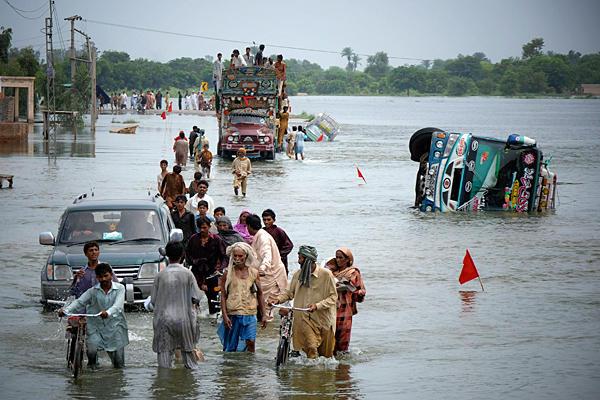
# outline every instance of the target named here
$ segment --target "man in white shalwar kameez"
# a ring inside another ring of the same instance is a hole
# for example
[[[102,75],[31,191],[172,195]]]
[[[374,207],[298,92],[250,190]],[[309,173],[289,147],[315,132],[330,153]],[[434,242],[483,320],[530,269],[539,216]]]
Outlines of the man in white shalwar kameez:
[[[246,222],[248,231],[253,237],[251,245],[257,255],[258,261],[260,264],[258,268],[265,301],[273,296],[278,296],[286,291],[288,284],[285,267],[283,263],[276,243],[271,235],[265,230],[261,228],[261,218],[254,214],[247,217]],[[268,314],[268,321],[273,319],[272,308],[267,304],[265,304]]]

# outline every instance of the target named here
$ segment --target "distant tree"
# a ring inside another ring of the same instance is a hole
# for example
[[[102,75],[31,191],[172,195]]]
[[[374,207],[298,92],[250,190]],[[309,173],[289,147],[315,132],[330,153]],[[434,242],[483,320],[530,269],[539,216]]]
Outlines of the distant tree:
[[[351,59],[353,67],[353,71],[356,71],[360,63],[361,59],[358,54],[354,53],[353,53]]]
[[[214,61],[214,57],[211,55],[206,55],[205,54],[204,59],[211,63]]]
[[[341,56],[347,58],[347,63],[346,70],[348,71],[352,71],[354,70],[354,66],[352,60],[353,54],[354,56],[354,51],[349,47],[344,47],[341,52]]]
[[[580,52],[577,52],[571,49],[567,55],[567,58],[570,64],[573,65],[577,64],[581,57],[582,56]]]
[[[111,63],[129,62],[130,61],[130,57],[128,53],[119,51],[113,51],[110,50],[102,52],[102,53],[99,58]]]
[[[482,79],[484,74],[483,75],[482,61],[478,57],[472,56],[465,56],[459,55],[456,59],[447,61],[444,67],[445,70],[451,75],[462,77],[469,78],[476,81]]]
[[[12,28],[4,28],[4,26],[1,26],[0,29],[2,31],[0,34],[0,62],[7,63],[8,61],[8,52],[11,46],[12,36]]]
[[[486,53],[480,52],[476,52],[471,56],[480,61],[490,62],[490,61],[485,54]]]
[[[387,53],[381,51],[367,58],[367,67],[365,68],[365,72],[374,77],[379,78],[383,77],[390,69],[389,62],[389,58]]]
[[[542,55],[531,60],[530,65],[534,71],[541,71],[546,75],[548,86],[554,89],[558,93],[568,92],[574,89],[575,85],[575,74],[571,65],[561,56],[552,56]]]
[[[462,77],[452,77],[448,80],[447,93],[450,96],[463,96],[469,94],[474,94],[476,91],[476,86],[472,80],[468,78]]]
[[[432,64],[431,60],[422,60],[421,62],[421,66],[422,66],[427,70],[429,70],[431,68]]]
[[[506,96],[511,96],[517,94],[519,85],[517,73],[513,69],[509,69],[504,74],[500,82],[499,87],[501,93]]]
[[[522,46],[522,59],[529,59],[542,54],[542,49],[544,46],[544,38],[534,38],[529,42]]]

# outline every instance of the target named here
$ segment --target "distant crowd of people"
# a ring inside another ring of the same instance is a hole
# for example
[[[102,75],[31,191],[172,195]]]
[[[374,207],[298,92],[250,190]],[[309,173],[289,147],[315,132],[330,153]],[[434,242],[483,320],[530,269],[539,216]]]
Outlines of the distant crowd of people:
[[[120,93],[113,93],[108,104],[103,102],[100,95],[97,99],[97,107],[99,111],[104,111],[106,107],[110,107],[110,111],[117,114],[126,110],[133,110],[139,112],[143,112],[146,110],[192,110],[209,111],[215,109],[215,97],[213,94],[210,98],[206,99],[202,91],[187,91],[183,94],[179,90],[176,97],[172,98],[168,91],[163,95],[161,91],[146,90],[146,91],[132,92],[131,97],[124,91]],[[175,106],[172,101],[176,101]]]

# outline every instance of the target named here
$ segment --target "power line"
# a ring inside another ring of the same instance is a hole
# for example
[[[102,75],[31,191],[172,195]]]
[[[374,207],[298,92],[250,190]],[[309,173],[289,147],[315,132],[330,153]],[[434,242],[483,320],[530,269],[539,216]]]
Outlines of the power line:
[[[126,29],[150,32],[175,36],[202,39],[230,43],[241,44],[246,45],[255,43],[253,42],[222,38],[193,34],[168,31],[158,29],[135,26],[88,19],[83,19],[83,21],[95,24],[110,26]],[[265,43],[265,46],[282,49],[295,50],[319,53],[340,55],[340,51],[300,47],[288,46]],[[413,61],[422,61],[425,59],[405,57],[388,56],[389,59],[395,59]],[[373,54],[362,54],[356,54],[365,57],[369,57]]]
[[[7,0],[3,0],[13,11],[23,18],[30,20],[35,20],[45,16],[46,12],[46,7],[48,7],[44,4],[38,8],[39,9],[29,11],[27,10],[22,10],[14,6]],[[43,8],[44,8],[43,12],[39,16],[31,17],[21,14],[24,13],[32,13],[37,12],[42,9]]]

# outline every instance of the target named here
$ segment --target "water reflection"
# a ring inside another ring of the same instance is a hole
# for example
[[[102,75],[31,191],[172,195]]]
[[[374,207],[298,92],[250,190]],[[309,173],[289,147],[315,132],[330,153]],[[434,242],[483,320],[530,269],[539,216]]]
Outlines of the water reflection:
[[[462,312],[465,313],[470,313],[474,311],[475,310],[476,300],[476,296],[481,292],[475,291],[459,291],[460,296],[462,305]]]
[[[290,395],[299,395],[325,397],[334,396],[337,398],[354,398],[359,397],[357,389],[350,373],[351,365],[345,364],[339,364],[335,367],[322,365],[313,365],[309,362],[306,362],[312,365],[307,365],[303,362],[296,366],[290,365],[277,371],[277,375],[281,383],[285,388],[283,394]]]
[[[172,368],[174,369],[157,368],[151,388],[152,396],[157,399],[163,399],[184,398],[189,399],[198,398],[199,394],[199,390],[197,381],[192,371],[185,368]]]
[[[93,371],[89,370],[85,370],[81,377],[76,380],[72,378],[68,390],[70,395],[75,398],[94,398],[101,392],[103,397],[108,399],[113,398],[123,398],[129,393],[126,389],[128,386],[125,376],[125,370],[121,369],[115,369],[104,363],[99,370]],[[101,358],[101,363],[106,360]]]

